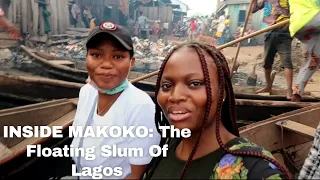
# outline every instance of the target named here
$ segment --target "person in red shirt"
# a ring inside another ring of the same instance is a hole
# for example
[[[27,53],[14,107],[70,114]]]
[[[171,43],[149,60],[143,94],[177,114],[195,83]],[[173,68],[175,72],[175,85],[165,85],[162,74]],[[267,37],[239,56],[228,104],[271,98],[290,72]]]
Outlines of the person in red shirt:
[[[194,39],[197,33],[197,21],[196,23],[195,19],[192,19],[190,23],[190,39]]]
[[[6,19],[4,11],[3,11],[0,6],[0,26],[5,28],[9,34],[13,39],[18,39],[20,38],[20,34],[18,30],[14,27],[12,23],[11,23]]]

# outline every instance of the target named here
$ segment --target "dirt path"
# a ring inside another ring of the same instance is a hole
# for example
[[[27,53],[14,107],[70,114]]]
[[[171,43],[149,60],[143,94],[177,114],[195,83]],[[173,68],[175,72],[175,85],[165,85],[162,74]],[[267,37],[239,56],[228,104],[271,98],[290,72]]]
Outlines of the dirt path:
[[[262,66],[263,58],[263,46],[253,46],[251,47],[241,47],[239,55],[237,62],[241,63],[240,64],[240,68],[239,66],[238,72],[250,73],[251,72],[254,65],[257,64],[256,74],[260,80],[265,81],[264,75],[264,71]],[[314,75],[311,81],[307,86],[306,91],[315,91],[320,92],[320,71],[317,71]],[[277,74],[275,79],[274,84],[282,87],[285,88],[286,82],[285,77],[283,71]],[[235,47],[231,47],[227,48],[222,51],[225,56],[231,59],[235,56],[237,48]],[[297,74],[298,70],[299,67],[295,67],[294,80],[294,84],[295,82],[295,78]],[[279,62],[275,62],[275,66],[279,66]],[[301,62],[294,62],[294,64],[300,63],[301,65]],[[296,58],[295,61],[299,61]],[[274,68],[278,68],[280,67],[276,67]]]

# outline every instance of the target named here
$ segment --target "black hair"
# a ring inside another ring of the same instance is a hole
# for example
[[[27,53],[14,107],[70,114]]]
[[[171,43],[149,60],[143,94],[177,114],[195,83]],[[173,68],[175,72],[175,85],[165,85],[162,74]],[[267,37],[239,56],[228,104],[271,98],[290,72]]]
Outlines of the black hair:
[[[134,53],[134,51],[132,50],[128,50],[114,37],[108,34],[104,33],[101,33],[94,36],[94,37],[90,39],[86,45],[87,51],[90,49],[96,48],[102,44],[103,42],[107,40],[111,40],[117,48],[118,48],[124,51],[128,51],[130,54],[130,60],[133,57]]]
[[[206,112],[205,110],[204,120],[202,124],[202,129],[200,132],[196,142],[186,164],[181,173],[180,179],[184,179],[183,178],[186,172],[198,147],[205,125],[209,118],[209,114],[211,109],[212,99],[210,78],[208,69],[205,57],[203,51],[207,52],[213,59],[217,67],[218,71],[219,85],[219,89],[224,89],[224,91],[220,91],[220,93],[216,115],[216,134],[217,140],[221,148],[227,153],[239,156],[247,156],[260,157],[265,159],[269,161],[278,166],[281,171],[285,174],[287,178],[291,177],[287,170],[283,167],[274,159],[264,155],[262,153],[245,151],[243,152],[237,152],[229,150],[226,146],[222,141],[220,134],[219,127],[221,122],[228,132],[229,132],[236,136],[240,136],[236,122],[235,99],[230,75],[230,71],[225,57],[220,51],[213,46],[196,42],[191,41],[191,42],[184,43],[174,48],[167,56],[163,62],[160,69],[157,80],[156,86],[155,97],[157,98],[158,93],[160,89],[160,81],[166,64],[171,55],[177,50],[183,47],[187,47],[195,49],[200,58],[201,63],[204,75],[207,97]],[[159,126],[170,126],[170,124],[163,114],[159,105],[160,104],[156,104],[155,122],[157,127],[158,132],[161,134],[161,129],[160,131]],[[162,158],[160,155],[159,157],[153,158],[150,164],[146,170],[146,179],[150,179]],[[162,138],[160,142],[161,147],[170,142],[170,138]],[[226,97],[223,103],[224,93],[226,93]]]

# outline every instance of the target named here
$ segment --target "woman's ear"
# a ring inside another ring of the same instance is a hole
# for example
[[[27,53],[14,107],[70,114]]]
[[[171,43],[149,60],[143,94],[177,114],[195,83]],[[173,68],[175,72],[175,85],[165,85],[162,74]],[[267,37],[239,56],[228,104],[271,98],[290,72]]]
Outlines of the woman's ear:
[[[130,71],[131,69],[134,65],[136,60],[133,56],[133,58],[131,58],[130,67]]]

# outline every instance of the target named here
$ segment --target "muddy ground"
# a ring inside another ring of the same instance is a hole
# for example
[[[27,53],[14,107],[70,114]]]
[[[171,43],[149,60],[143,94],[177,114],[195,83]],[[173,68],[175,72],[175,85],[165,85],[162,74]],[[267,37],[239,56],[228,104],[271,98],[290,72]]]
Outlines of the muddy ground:
[[[253,46],[249,47],[241,47],[238,59],[240,66],[237,72],[248,73],[252,72],[253,67],[256,63],[256,72],[258,79],[264,82],[263,56],[263,50],[264,52],[263,46]],[[277,73],[274,81],[274,85],[279,87],[286,88],[286,82],[283,69],[280,62],[279,57],[276,57],[273,68]],[[294,67],[294,85],[295,83],[296,75],[298,74],[299,68],[302,64],[304,60],[302,56],[300,48],[293,48],[292,54],[292,58]],[[320,92],[320,71],[317,71],[312,78],[311,82],[307,86],[306,91],[313,91]],[[235,47],[230,47],[223,50],[223,54],[228,58],[232,58],[235,56],[237,48]]]

